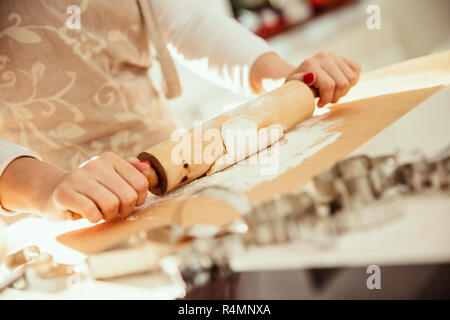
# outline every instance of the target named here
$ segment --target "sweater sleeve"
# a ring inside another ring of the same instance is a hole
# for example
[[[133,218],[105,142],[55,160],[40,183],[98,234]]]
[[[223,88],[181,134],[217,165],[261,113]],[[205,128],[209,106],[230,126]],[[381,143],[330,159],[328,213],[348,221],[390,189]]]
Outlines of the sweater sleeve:
[[[207,1],[191,0],[151,0],[160,25],[172,56],[179,62],[201,76],[213,82],[238,93],[251,94],[251,89],[249,79],[250,68],[255,60],[264,53],[274,51],[267,42],[256,36],[236,21],[211,7]]]
[[[42,159],[39,156],[29,151],[25,148],[20,146],[0,139],[0,178],[6,168],[11,162],[20,157],[25,156],[36,158],[40,160]],[[0,202],[0,213],[7,214],[12,214],[12,212],[3,208]],[[1,194],[0,196],[0,200],[1,202]]]

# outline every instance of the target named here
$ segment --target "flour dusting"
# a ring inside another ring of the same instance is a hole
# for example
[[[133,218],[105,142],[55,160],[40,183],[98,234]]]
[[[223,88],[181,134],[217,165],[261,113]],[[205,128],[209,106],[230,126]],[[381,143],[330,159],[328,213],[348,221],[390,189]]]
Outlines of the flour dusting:
[[[278,143],[264,152],[264,156],[257,154],[223,171],[207,176],[198,179],[162,197],[151,195],[148,197],[146,203],[139,208],[147,207],[174,197],[183,198],[204,187],[217,185],[230,188],[236,191],[243,192],[249,190],[263,182],[273,180],[290,169],[301,164],[307,158],[311,156],[336,140],[342,134],[335,130],[341,121],[323,121],[329,114],[325,114],[321,116],[312,118],[302,123],[284,135],[288,143]],[[277,159],[278,167],[275,173],[271,174],[262,174],[268,166],[267,161],[271,161],[276,156],[280,157]]]

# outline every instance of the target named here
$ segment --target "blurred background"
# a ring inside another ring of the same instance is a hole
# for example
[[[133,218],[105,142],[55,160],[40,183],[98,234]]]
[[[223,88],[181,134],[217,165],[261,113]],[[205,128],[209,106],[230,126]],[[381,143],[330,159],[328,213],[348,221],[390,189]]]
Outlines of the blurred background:
[[[298,65],[305,59],[320,51],[331,51],[350,58],[360,63],[366,72],[407,59],[450,49],[450,1],[445,0],[282,0],[208,0],[208,4],[235,19],[259,36],[264,38],[286,59],[294,65]],[[198,77],[182,66],[177,65],[183,89],[183,96],[169,102],[178,123],[181,127],[190,128],[195,120],[204,120],[212,117],[243,102],[246,98],[216,86]],[[369,30],[365,24],[371,13],[366,12],[369,5],[379,6],[381,15],[381,30]]]

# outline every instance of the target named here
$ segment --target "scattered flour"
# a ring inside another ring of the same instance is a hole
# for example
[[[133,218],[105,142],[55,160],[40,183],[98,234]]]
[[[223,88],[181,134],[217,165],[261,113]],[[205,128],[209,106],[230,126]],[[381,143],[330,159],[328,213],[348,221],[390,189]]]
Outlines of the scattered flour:
[[[252,156],[260,151],[265,150],[270,146],[274,144],[284,136],[282,125],[276,124],[258,130],[257,124],[247,119],[236,117],[226,121],[222,125],[221,135],[225,146],[226,152],[223,156],[216,160],[210,169],[206,174],[208,176],[223,170]],[[254,157],[252,159],[258,159],[258,157]]]
[[[133,221],[137,220],[137,217],[133,215],[131,215],[127,217],[126,220],[129,221]]]
[[[251,158],[260,156],[256,154],[249,158],[230,167],[223,171],[207,176],[198,179],[162,197],[151,195],[148,197],[146,203],[139,208],[143,208],[153,205],[170,198],[176,197],[181,199],[204,187],[217,185],[230,188],[236,191],[243,192],[251,189],[261,183],[265,181],[273,180],[290,169],[301,164],[304,160],[335,141],[342,134],[335,130],[340,121],[323,121],[329,115],[327,114],[312,118],[302,123],[287,133],[285,137],[288,143],[275,145],[278,150],[274,153],[274,146],[270,148],[265,152],[267,157],[261,157],[256,160]],[[273,157],[278,154],[278,170],[273,174],[260,174],[268,167],[267,158]]]

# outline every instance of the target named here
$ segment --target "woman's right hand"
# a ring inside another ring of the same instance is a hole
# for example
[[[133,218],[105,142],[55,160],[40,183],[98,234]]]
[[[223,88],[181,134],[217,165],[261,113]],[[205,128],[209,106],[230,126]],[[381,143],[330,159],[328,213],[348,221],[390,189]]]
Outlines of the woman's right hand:
[[[91,222],[97,222],[104,218],[107,221],[111,220],[118,216],[124,219],[131,214],[136,206],[142,205],[145,201],[148,190],[148,183],[144,172],[140,172],[138,167],[143,166],[142,171],[149,165],[142,163],[133,164],[111,152],[108,152],[90,160],[73,172],[68,174],[54,189],[50,200],[57,211],[62,213],[68,210],[79,213]]]
[[[90,160],[71,173],[65,172],[53,166],[32,158],[18,158],[7,167],[0,180],[1,203],[7,210],[33,212],[51,220],[62,220],[68,217],[68,210],[81,214],[91,222],[96,223],[102,219],[109,221],[117,217],[125,218],[131,214],[136,206],[142,205],[145,201],[148,190],[148,183],[145,175],[149,168],[149,164],[141,163],[136,159],[126,160],[111,152],[107,152]],[[26,196],[29,199],[21,199]]]

